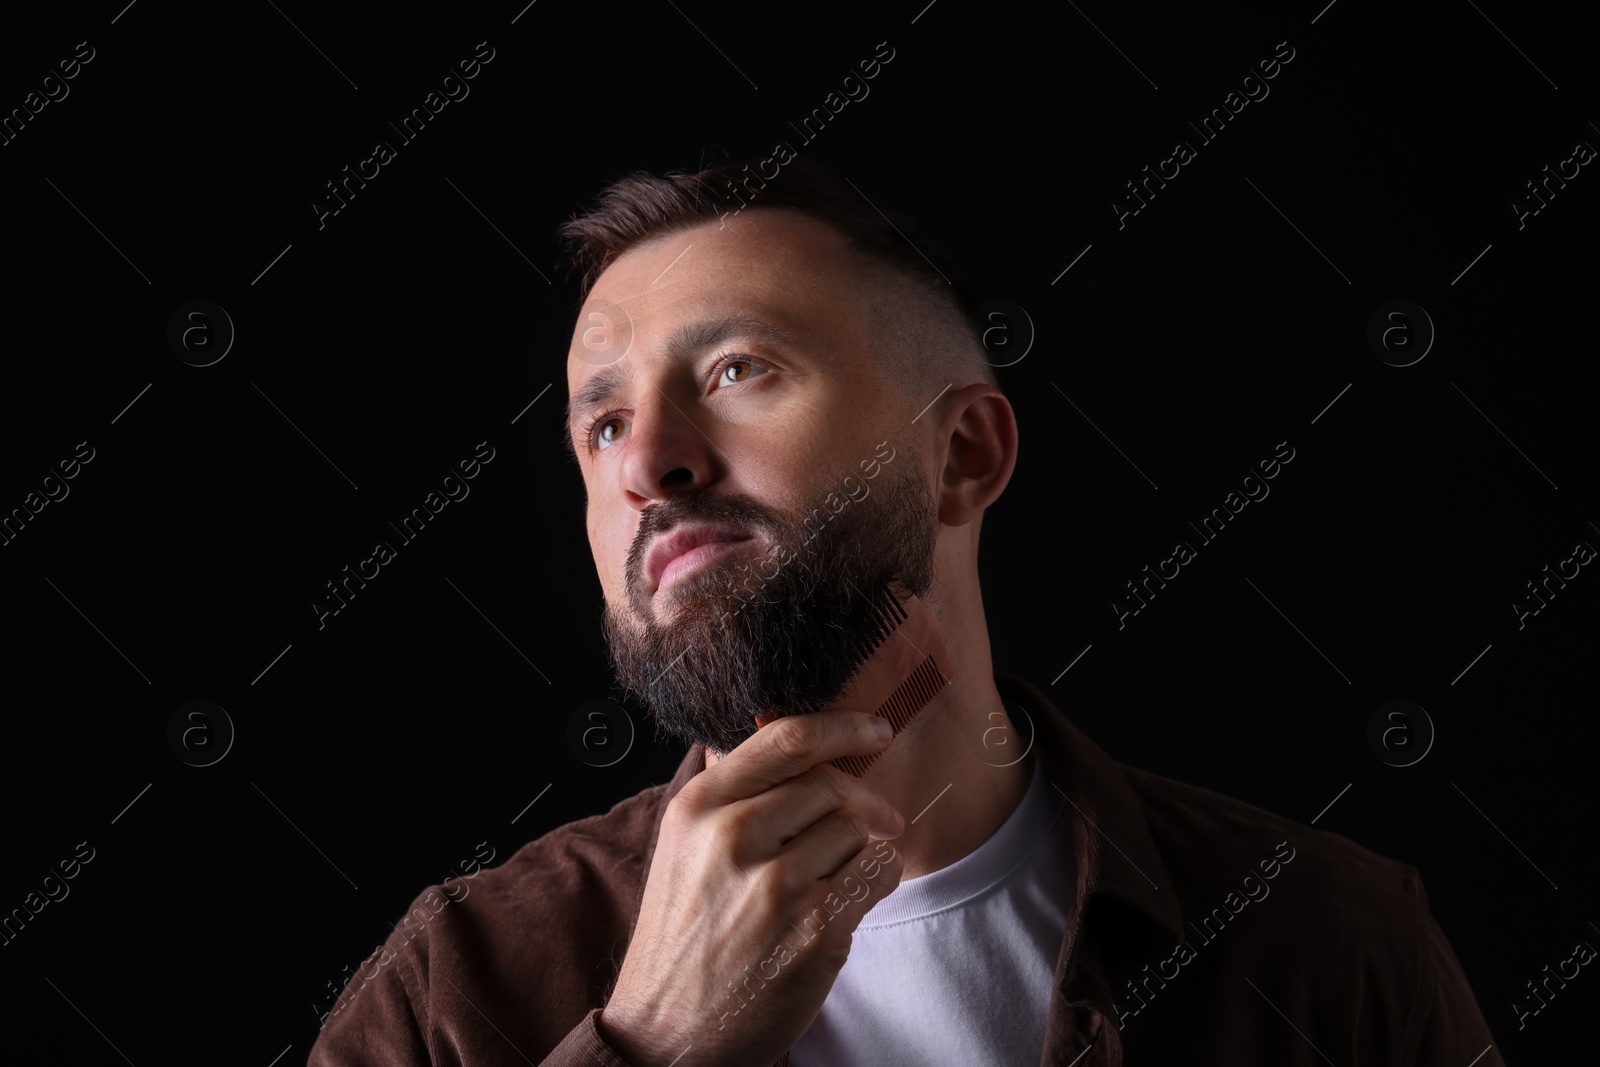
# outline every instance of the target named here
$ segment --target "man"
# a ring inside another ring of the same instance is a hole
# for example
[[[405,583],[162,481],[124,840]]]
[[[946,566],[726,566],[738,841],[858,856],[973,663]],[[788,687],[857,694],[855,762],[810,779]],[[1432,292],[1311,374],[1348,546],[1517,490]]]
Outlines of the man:
[[[1024,681],[993,673],[976,562],[982,514],[1004,491],[1018,456],[1017,423],[982,349],[958,273],[906,218],[883,216],[833,173],[795,159],[771,178],[738,161],[695,174],[623,178],[564,229],[585,285],[568,360],[569,446],[584,475],[589,540],[605,597],[604,629],[619,683],[648,708],[661,729],[693,744],[673,781],[543,836],[474,880],[469,897],[424,911],[339,998],[311,1054],[311,1064],[715,1065],[988,1064],[1470,1064],[1493,1040],[1413,869],[1282,817],[1114,763]],[[950,681],[891,742],[872,710],[835,707],[874,632],[871,606],[888,591],[926,603],[955,665]],[[877,755],[865,775],[844,774],[831,760]]]

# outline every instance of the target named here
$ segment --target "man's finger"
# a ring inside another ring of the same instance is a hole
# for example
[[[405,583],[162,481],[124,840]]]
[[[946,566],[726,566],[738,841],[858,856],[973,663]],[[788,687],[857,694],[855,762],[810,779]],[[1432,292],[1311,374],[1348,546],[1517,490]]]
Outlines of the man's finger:
[[[776,718],[687,785],[710,804],[719,805],[755,796],[824,762],[846,755],[869,755],[883,750],[892,738],[892,727],[878,715],[857,711],[835,710]]]

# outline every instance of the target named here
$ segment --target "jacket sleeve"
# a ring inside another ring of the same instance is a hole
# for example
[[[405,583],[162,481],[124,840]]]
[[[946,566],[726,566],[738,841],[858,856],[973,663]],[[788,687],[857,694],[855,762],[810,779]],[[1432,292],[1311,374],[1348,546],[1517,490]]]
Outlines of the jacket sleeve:
[[[419,1024],[402,970],[410,964],[403,950],[396,953],[388,943],[361,965],[335,1003],[311,1049],[307,1067],[432,1067],[434,1062]],[[369,965],[378,967],[378,973],[369,979],[365,973]]]
[[[1445,935],[1430,914],[1420,878],[1413,871],[1422,935],[1424,976],[1411,1027],[1416,1037],[1416,1056],[1410,1061],[1417,1067],[1467,1067],[1504,1067],[1504,1061],[1463,971]]]
[[[452,1067],[498,1067],[529,1062],[521,1052],[505,1045],[505,1058],[493,1064],[462,1061],[453,1046],[441,1054],[435,1049],[415,1005],[426,1002],[412,954],[405,946],[387,946],[369,961],[378,965],[378,974],[369,980],[359,975],[343,993],[313,1044],[307,1067],[433,1067],[448,1064]],[[595,1021],[601,1009],[593,1009],[539,1063],[539,1067],[633,1067],[601,1037]],[[483,1021],[483,1029],[490,1030],[492,1025]]]
[[[542,1062],[541,1067],[633,1067],[618,1052],[605,1042],[598,1030],[596,1021],[601,1009],[596,1008],[590,1011],[584,1018]]]

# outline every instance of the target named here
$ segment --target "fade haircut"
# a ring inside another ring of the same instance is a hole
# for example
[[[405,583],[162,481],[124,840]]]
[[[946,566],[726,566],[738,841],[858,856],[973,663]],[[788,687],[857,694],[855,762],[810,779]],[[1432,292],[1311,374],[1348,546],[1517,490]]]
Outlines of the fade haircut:
[[[889,207],[882,212],[837,171],[799,156],[766,181],[756,174],[756,158],[725,161],[695,172],[673,171],[660,176],[639,170],[604,187],[592,206],[559,227],[571,270],[580,274],[579,310],[601,273],[619,257],[645,241],[698,226],[744,210],[788,210],[825,223],[845,239],[870,283],[878,287],[882,311],[874,311],[872,354],[890,383],[899,386],[907,402],[922,408],[946,388],[983,382],[999,390],[999,380],[986,354],[977,324],[975,292],[964,274],[931,237],[910,217]],[[753,198],[749,205],[739,198],[739,187]]]

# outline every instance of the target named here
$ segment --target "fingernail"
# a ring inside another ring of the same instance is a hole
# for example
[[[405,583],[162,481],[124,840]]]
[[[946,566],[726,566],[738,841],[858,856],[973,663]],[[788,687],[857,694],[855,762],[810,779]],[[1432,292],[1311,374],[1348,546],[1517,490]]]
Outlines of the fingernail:
[[[887,742],[894,737],[894,729],[892,724],[888,720],[878,717],[875,721],[874,725],[880,741]]]

